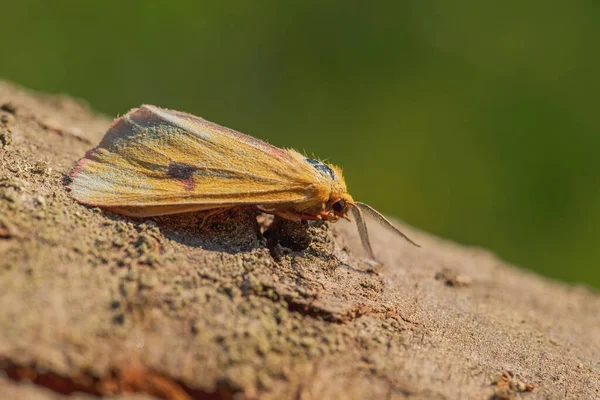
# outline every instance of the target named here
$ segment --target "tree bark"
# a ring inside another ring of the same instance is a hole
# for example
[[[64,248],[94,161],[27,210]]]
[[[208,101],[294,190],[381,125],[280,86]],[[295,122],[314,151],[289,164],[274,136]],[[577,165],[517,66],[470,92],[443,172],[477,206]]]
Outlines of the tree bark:
[[[214,217],[201,228],[202,214],[133,219],[77,204],[68,194],[68,172],[85,152],[99,142],[111,121],[68,97],[33,93],[0,81],[0,371],[0,390],[4,398],[58,399],[67,394],[78,399],[115,395],[121,399],[214,399],[247,398],[283,399],[364,398],[380,399],[593,398],[600,396],[600,296],[588,288],[556,282],[506,264],[486,250],[462,246],[401,225],[422,248],[412,247],[373,223],[369,226],[374,247],[383,264],[375,267],[366,262],[354,226],[348,223],[295,225],[277,223],[277,236],[288,230],[287,241],[261,235],[255,210],[241,210]]]

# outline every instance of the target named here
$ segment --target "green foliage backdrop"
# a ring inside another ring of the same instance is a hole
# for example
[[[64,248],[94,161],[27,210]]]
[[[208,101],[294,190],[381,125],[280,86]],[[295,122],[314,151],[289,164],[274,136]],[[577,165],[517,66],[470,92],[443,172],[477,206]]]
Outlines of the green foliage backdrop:
[[[508,1],[498,2],[425,0],[379,2],[349,1],[144,1],[18,0],[0,4],[1,30],[0,76],[29,87],[52,92],[63,92],[86,99],[95,108],[114,116],[144,102],[184,110],[283,146],[293,147],[342,165],[353,196],[423,229],[465,243],[491,248],[503,258],[553,277],[600,286],[598,233],[600,224],[599,149],[600,143],[598,109],[600,58],[598,44],[600,9],[597,1]]]

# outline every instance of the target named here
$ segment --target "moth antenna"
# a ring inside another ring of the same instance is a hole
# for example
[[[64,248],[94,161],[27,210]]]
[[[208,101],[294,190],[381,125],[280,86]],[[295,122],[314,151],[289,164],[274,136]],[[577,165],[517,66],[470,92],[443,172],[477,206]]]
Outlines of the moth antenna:
[[[363,246],[368,253],[370,258],[376,262],[376,259],[371,246],[368,234],[367,226],[362,212],[360,208],[354,204],[352,204],[351,210],[356,223],[360,238]]]
[[[392,223],[376,210],[370,206],[364,203],[359,202],[355,202],[355,207],[353,207],[353,210],[358,209],[358,210],[362,209],[368,214],[373,217],[382,225],[397,235],[401,237],[413,245],[417,247],[421,247],[421,246],[412,241],[412,240],[392,224]],[[366,234],[366,226],[363,221],[362,223],[364,226],[365,236]],[[362,218],[362,211],[361,214],[360,218]],[[362,240],[362,233],[361,238]],[[357,221],[358,224],[358,218]],[[368,236],[367,239],[368,242]]]

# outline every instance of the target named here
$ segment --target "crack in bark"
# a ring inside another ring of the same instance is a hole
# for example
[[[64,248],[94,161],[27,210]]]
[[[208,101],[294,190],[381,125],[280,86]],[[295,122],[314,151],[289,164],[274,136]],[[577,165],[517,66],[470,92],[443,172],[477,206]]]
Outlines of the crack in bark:
[[[423,325],[405,317],[401,313],[396,310],[391,309],[385,310],[379,310],[366,304],[360,303],[356,304],[351,308],[342,312],[338,313],[314,306],[313,304],[317,297],[308,302],[300,302],[296,301],[294,296],[288,295],[282,295],[283,300],[285,300],[288,306],[289,312],[296,312],[308,317],[321,319],[325,321],[340,324],[346,324],[351,322],[364,316],[373,316],[382,319],[393,319],[399,322],[399,320],[416,327]]]
[[[0,360],[0,371],[4,371],[7,377],[16,382],[29,381],[36,385],[64,395],[68,395],[79,392],[95,396],[100,396],[127,393],[144,393],[165,400],[224,400],[233,398],[234,390],[226,381],[218,381],[214,392],[190,387],[174,378],[143,367],[137,367],[129,366],[112,370],[107,376],[96,377],[86,372],[81,372],[67,377],[45,369],[38,368],[34,365],[22,365],[9,360]]]

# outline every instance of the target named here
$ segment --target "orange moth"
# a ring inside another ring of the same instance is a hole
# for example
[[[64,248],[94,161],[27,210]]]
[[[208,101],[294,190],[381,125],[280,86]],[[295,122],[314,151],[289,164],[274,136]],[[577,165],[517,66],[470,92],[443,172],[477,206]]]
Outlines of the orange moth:
[[[357,224],[362,243],[371,258],[375,260],[362,212],[372,216],[397,235],[416,245],[377,211],[365,204],[353,200],[348,191],[341,171],[338,167],[308,158],[292,149],[280,149],[265,142],[183,112],[164,109],[150,105],[144,105],[115,120],[98,146],[87,152],[72,171],[71,191],[74,198],[83,204],[102,207],[117,213],[137,217],[146,217],[206,210],[214,213],[240,206],[254,206],[263,212],[294,220],[324,220],[334,222],[341,218],[349,220],[348,213],[352,212]]]

